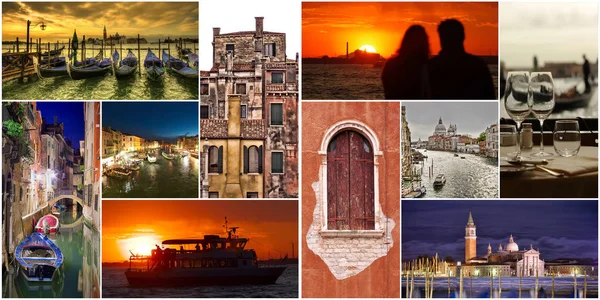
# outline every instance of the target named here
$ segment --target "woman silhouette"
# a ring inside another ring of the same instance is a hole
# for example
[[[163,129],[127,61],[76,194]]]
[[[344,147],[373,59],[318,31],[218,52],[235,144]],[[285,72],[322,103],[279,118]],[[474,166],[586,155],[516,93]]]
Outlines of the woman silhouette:
[[[426,65],[429,58],[429,44],[428,37],[423,27],[419,25],[412,25],[406,31],[396,55],[388,60],[385,65],[382,72],[382,80],[386,99],[420,99],[429,98],[429,94],[427,80]]]

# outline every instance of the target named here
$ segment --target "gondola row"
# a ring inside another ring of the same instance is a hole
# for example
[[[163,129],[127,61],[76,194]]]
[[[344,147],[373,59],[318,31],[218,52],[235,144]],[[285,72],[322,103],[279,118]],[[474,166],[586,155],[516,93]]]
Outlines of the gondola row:
[[[103,76],[110,72],[118,79],[126,78],[135,74],[139,63],[138,59],[130,49],[127,55],[121,60],[119,52],[115,50],[110,58],[103,58],[101,51],[95,58],[89,58],[82,62],[76,60],[76,57],[69,55],[68,59],[61,57],[48,58],[40,60],[36,57],[32,58],[37,75],[40,79],[64,76],[69,76],[71,79],[76,80]],[[189,53],[185,56],[188,57],[189,63],[169,55],[166,51],[163,51],[161,61],[149,48],[146,57],[144,60],[144,68],[149,79],[154,80],[160,80],[167,69],[185,78],[198,78],[198,56],[193,53]],[[61,53],[54,53],[58,55]]]

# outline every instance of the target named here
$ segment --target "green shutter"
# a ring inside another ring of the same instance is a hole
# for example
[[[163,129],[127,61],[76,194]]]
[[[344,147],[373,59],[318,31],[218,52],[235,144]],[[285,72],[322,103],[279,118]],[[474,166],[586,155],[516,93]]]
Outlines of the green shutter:
[[[223,173],[223,146],[220,146],[218,149],[218,173]]]
[[[243,173],[247,174],[249,171],[249,152],[247,147],[245,145],[243,149],[244,161],[244,166]]]
[[[259,146],[261,147],[258,147],[258,173],[261,174],[263,173],[263,146]]]

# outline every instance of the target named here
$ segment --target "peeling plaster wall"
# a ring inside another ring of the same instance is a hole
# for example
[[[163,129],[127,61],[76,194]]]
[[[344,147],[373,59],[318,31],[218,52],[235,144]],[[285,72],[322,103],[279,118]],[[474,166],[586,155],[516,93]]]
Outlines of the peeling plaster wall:
[[[400,297],[400,230],[398,225],[400,221],[399,203],[400,193],[400,103],[364,102],[346,102],[318,103],[306,102],[301,104],[303,112],[302,145],[302,189],[303,193],[302,206],[302,295],[307,298],[320,297],[362,297],[366,298],[381,297]],[[335,124],[347,120],[354,120],[367,125],[379,139],[381,155],[378,159],[379,166],[378,191],[380,208],[376,212],[379,216],[376,221],[390,239],[369,237],[325,237],[318,232],[321,228],[321,209],[319,185],[312,185],[320,180],[322,157],[319,152],[325,132]]]

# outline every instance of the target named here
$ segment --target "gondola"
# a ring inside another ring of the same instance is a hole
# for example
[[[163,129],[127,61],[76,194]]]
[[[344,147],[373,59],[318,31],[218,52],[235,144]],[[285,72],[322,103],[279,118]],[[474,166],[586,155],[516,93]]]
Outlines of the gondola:
[[[149,49],[146,57],[144,61],[144,67],[146,68],[146,72],[149,78],[153,80],[156,80],[161,77],[164,73],[164,66],[161,60]]]
[[[189,67],[188,63],[186,63],[181,60],[171,56],[165,51],[163,49],[162,59],[165,66],[180,75],[187,78],[198,78],[198,70]]]
[[[192,68],[193,67],[194,69],[198,69],[198,65],[199,59],[198,55],[193,53],[190,53],[188,56],[188,62]]]
[[[47,237],[37,232],[35,232],[24,239],[15,249],[15,257],[21,267],[23,274],[28,281],[32,281],[45,282],[52,281],[56,270],[60,267],[64,260],[63,255],[59,247]]]
[[[190,50],[192,49],[186,48],[187,49],[182,48],[177,44],[176,43],[176,48],[179,56],[183,58],[188,58],[188,55],[194,53]]]
[[[111,58],[112,60],[112,65],[114,69],[113,72],[117,79],[124,78],[133,75],[138,67],[138,60],[134,53],[130,50],[125,58],[123,59],[117,64],[120,56],[116,49]]]
[[[49,56],[56,56],[58,55],[64,50],[65,46],[63,46],[60,48],[55,50],[51,50],[49,54],[51,55]],[[41,53],[42,56],[48,56],[48,51],[44,52],[46,53]]]
[[[67,71],[72,80],[76,80],[96,77],[103,76],[107,73],[112,70],[111,60],[107,58],[103,59],[99,59],[97,58],[94,64],[84,64],[80,66],[73,66],[73,64],[69,62],[67,65]],[[97,56],[100,57],[100,55]]]
[[[66,64],[60,65],[58,66],[45,64],[40,62],[37,57],[33,57],[34,66],[36,73],[40,79],[55,77],[65,76],[69,75]]]

